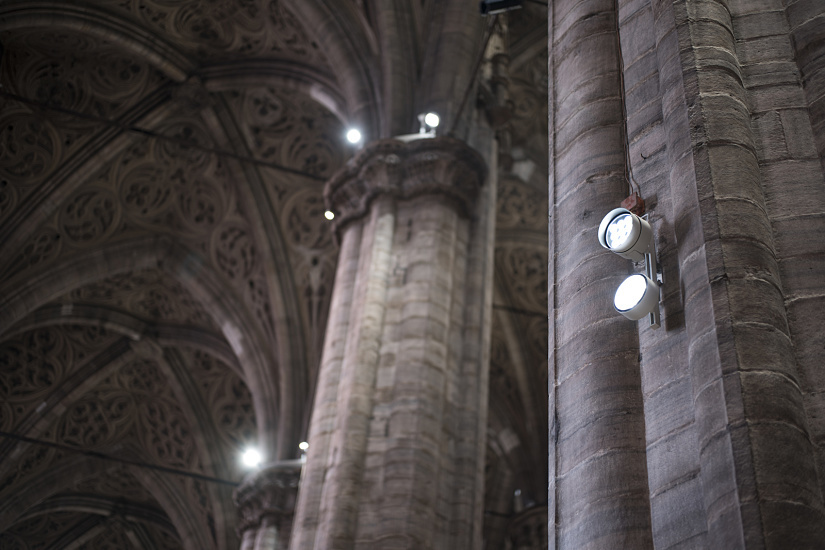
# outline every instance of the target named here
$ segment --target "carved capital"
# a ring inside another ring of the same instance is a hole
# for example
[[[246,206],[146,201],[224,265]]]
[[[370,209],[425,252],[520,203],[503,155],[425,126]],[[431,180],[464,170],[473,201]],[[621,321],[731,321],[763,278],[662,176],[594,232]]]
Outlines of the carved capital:
[[[238,531],[239,535],[248,530],[258,528],[261,524],[274,525],[281,530],[287,526],[291,526],[301,473],[301,465],[299,460],[293,463],[271,465],[246,477],[240,486],[234,491],[234,500],[239,516]]]
[[[517,514],[512,520],[508,529],[510,541],[514,550],[540,550],[548,548],[548,510],[547,506],[533,506]]]
[[[485,163],[480,154],[460,140],[446,137],[439,137],[405,142],[395,139],[388,139],[372,142],[354,157],[327,182],[324,193],[327,208],[335,213],[335,232],[339,231],[345,224],[367,215],[372,201],[380,195],[389,195],[401,200],[429,194],[442,195],[454,204],[460,214],[469,216],[487,172]]]

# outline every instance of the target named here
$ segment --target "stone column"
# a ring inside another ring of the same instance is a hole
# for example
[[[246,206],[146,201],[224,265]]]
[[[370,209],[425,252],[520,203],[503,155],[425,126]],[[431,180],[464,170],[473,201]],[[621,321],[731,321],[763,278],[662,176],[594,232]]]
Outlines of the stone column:
[[[410,141],[384,140],[370,144],[326,185],[327,206],[336,214],[335,227],[341,249],[309,439],[308,462],[296,513],[295,549],[392,548],[480,548],[489,334],[492,244],[484,163],[479,155],[457,139],[437,138]]]
[[[235,490],[234,499],[239,515],[238,533],[242,541],[240,550],[282,550],[288,547],[301,470],[301,465],[299,461],[271,465],[246,477],[241,485]]]
[[[601,218],[629,195],[623,142],[622,105],[615,4],[613,0],[559,0],[550,3],[551,136],[550,307],[550,422],[550,548],[564,549],[653,548],[645,451],[645,435],[637,324],[615,313],[610,305],[616,289],[631,268],[629,262],[603,249],[596,239]]]

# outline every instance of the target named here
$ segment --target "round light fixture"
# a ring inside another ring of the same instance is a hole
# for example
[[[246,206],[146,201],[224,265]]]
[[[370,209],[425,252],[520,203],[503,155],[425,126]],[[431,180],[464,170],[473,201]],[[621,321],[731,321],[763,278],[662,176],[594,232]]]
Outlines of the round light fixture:
[[[300,444],[298,446],[300,450],[305,451],[307,450],[309,446],[307,442],[303,441],[305,442],[298,443]]]
[[[253,448],[248,448],[243,454],[241,458],[242,461],[245,466],[251,468],[257,467],[261,463],[263,458],[261,454],[258,450]]]
[[[638,320],[651,313],[658,307],[660,293],[658,284],[643,274],[637,273],[626,278],[618,288],[614,297],[614,308],[620,313],[630,320]]]
[[[428,127],[432,128],[436,128],[440,122],[440,118],[437,114],[433,112],[428,112],[424,117],[424,122]]]
[[[334,218],[334,214],[332,211],[328,210],[327,209],[324,213],[324,217],[328,220],[333,220]]]
[[[360,142],[362,138],[361,132],[357,129],[353,128],[347,131],[346,137],[347,141],[352,144],[356,144]]]
[[[645,259],[645,254],[651,250],[653,233],[651,227],[647,221],[623,208],[616,208],[607,214],[603,219],[599,228],[599,242],[604,247],[627,259],[638,261]]]

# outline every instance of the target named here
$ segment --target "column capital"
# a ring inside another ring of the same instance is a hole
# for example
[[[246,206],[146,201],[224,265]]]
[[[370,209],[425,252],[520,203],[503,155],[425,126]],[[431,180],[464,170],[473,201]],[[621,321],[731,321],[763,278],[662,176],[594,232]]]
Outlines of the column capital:
[[[265,522],[276,525],[282,524],[285,520],[290,522],[293,514],[301,473],[301,465],[291,463],[285,464],[273,464],[247,476],[234,492],[233,498],[239,515],[238,534],[250,529],[255,529]]]
[[[430,194],[442,195],[455,205],[460,215],[469,216],[487,173],[485,161],[479,153],[460,140],[447,137],[438,137],[404,141],[395,138],[375,141],[367,145],[327,182],[324,193],[327,208],[335,213],[334,229],[337,233],[344,225],[367,214],[372,201],[380,195],[388,195],[402,200]]]

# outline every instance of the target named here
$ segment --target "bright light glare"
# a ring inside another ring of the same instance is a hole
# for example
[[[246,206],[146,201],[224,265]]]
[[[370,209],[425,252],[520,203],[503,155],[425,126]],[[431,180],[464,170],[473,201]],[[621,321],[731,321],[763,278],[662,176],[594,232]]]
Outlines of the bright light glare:
[[[355,144],[361,141],[362,136],[360,131],[354,128],[347,131],[346,138],[350,143]]]
[[[259,451],[253,448],[250,448],[245,451],[242,456],[242,461],[245,466],[252,468],[257,467],[262,461],[262,456]]]
[[[307,450],[309,446],[307,442],[300,442],[298,446],[300,450],[305,451]]]
[[[619,248],[625,245],[633,229],[633,222],[631,214],[621,214],[612,220],[608,226],[606,231],[605,240],[608,246],[612,249]]]
[[[331,211],[328,210],[324,212],[324,216],[327,220],[331,220],[334,219],[334,213]]]
[[[440,121],[439,117],[436,113],[430,112],[425,115],[424,121],[427,126],[431,128],[435,128],[439,125]]]
[[[647,289],[647,280],[645,276],[640,274],[635,274],[627,278],[617,289],[614,298],[614,305],[617,310],[622,311],[627,311],[631,309],[641,302]]]

